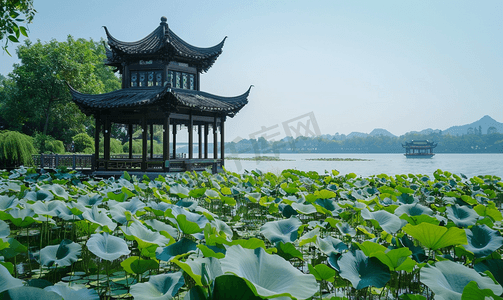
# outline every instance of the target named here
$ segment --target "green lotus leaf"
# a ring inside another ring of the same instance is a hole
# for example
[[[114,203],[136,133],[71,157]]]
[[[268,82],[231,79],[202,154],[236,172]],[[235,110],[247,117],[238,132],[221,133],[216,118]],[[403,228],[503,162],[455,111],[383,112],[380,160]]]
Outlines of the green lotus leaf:
[[[260,231],[271,243],[275,244],[279,242],[283,242],[285,243],[289,242],[293,242],[297,239],[298,235],[298,230],[302,223],[301,221],[294,217],[283,220],[275,221],[271,221],[266,223],[261,227]]]
[[[220,198],[220,194],[216,191],[211,189],[207,189],[205,192],[205,194],[208,198],[213,199],[218,199]]]
[[[51,286],[45,287],[44,290],[49,292],[53,292],[59,295],[64,299],[79,300],[99,300],[100,298],[97,292],[92,289],[88,289],[83,286],[77,289],[75,283],[71,287],[69,283],[59,282]]]
[[[469,207],[465,206],[460,206],[456,203],[454,206],[450,206],[446,208],[447,215],[448,219],[452,220],[458,227],[467,227],[475,224],[479,216],[475,210]]]
[[[179,289],[184,285],[184,280],[182,272],[175,272],[177,273],[172,273],[156,275],[150,277],[148,282],[144,283],[138,283],[131,286],[130,290],[130,294],[133,295],[134,299],[141,300],[168,300],[173,298],[177,294]]]
[[[238,245],[227,248],[226,258],[221,259],[222,272],[233,274],[244,279],[249,287],[257,296],[264,297],[278,297],[283,296],[304,299],[311,297],[317,292],[318,288],[317,283],[313,275],[304,274],[282,258],[276,255],[267,254],[264,249],[258,248],[254,250],[242,248],[241,246]]]
[[[278,206],[279,210],[285,218],[290,218],[291,216],[295,216],[299,214],[298,213],[291,205],[283,204],[285,203],[280,203]]]
[[[103,227],[107,227],[110,231],[116,230],[114,229],[118,226],[117,225],[113,220],[108,217],[105,210],[100,210],[97,206],[93,206],[91,210],[88,210],[83,213],[82,216],[85,220],[89,221],[89,222],[97,224]]]
[[[278,251],[277,254],[287,260],[289,260],[293,258],[297,258],[301,260],[303,260],[303,254],[297,249],[295,245],[291,243],[287,243],[279,242],[276,246]]]
[[[402,220],[397,216],[386,211],[382,210],[371,212],[366,208],[361,211],[361,215],[364,219],[369,220],[376,220],[379,225],[382,229],[388,233],[393,234],[397,232],[402,226]]]
[[[50,267],[50,266],[55,265],[59,267],[70,266],[74,262],[78,260],[78,255],[80,255],[82,246],[68,239],[64,239],[59,245],[46,246],[46,247],[40,250],[40,262],[42,265]]]
[[[343,254],[337,262],[340,269],[340,276],[348,280],[352,283],[353,287],[359,290],[369,286],[380,288],[384,287],[391,277],[388,266],[379,261],[379,259],[373,257],[371,258],[367,257],[361,250],[356,250],[354,253],[350,251]]]
[[[375,252],[369,256],[378,258],[380,261],[389,267],[391,271],[401,271],[412,272],[415,266],[416,266],[416,262],[409,257],[412,253],[407,247],[403,247],[396,249],[390,250],[386,252]]]
[[[186,234],[194,234],[203,231],[203,227],[202,229],[197,223],[187,220],[187,216],[183,214],[181,214],[176,217],[177,223],[179,230]],[[204,216],[200,216],[203,217],[207,220]]]
[[[177,201],[175,205],[181,207],[187,208],[188,210],[192,210],[196,208],[198,206],[198,202],[192,199],[185,198],[183,199],[179,199],[181,200]]]
[[[442,299],[461,299],[463,290],[471,281],[475,281],[480,289],[490,289],[497,295],[501,295],[503,292],[503,288],[499,285],[494,283],[492,279],[488,277],[483,277],[474,270],[463,265],[448,260],[437,262],[434,266],[428,265],[422,268],[420,272],[420,281],[431,289],[435,293],[436,297],[442,297]]]
[[[198,244],[197,247],[197,248],[201,250],[201,251],[205,257],[214,257],[219,259],[225,257],[226,250],[224,249],[219,248],[215,246],[206,245],[202,244]]]
[[[0,195],[0,211],[3,211],[12,208],[16,207],[19,202],[19,199],[15,196]]]
[[[291,205],[293,209],[297,210],[296,211],[301,213],[305,215],[310,214],[317,212],[316,208],[312,205],[306,205],[298,203],[292,203]]]
[[[40,187],[41,190],[44,190],[52,192],[56,197],[61,198],[65,200],[68,200],[69,196],[70,196],[66,190],[61,185],[52,183],[54,184],[48,184]]]
[[[2,240],[7,243],[8,243],[8,247],[0,251],[0,256],[4,256],[4,258],[9,259],[17,256],[18,254],[27,252],[27,247],[22,244],[14,238],[7,238],[6,240]]]
[[[331,282],[335,281],[334,280],[334,276],[336,275],[336,271],[333,269],[324,264],[319,264],[313,267],[311,264],[308,264],[309,273],[314,275],[316,279],[317,280],[321,281],[323,280]]]
[[[88,249],[94,254],[98,257],[105,260],[112,261],[124,255],[129,255],[130,251],[126,242],[126,241],[118,237],[112,236],[107,233],[103,233],[101,234],[92,234],[90,239],[86,243]]]
[[[341,240],[334,238],[332,236],[328,236],[322,239],[318,237],[316,244],[321,251],[326,255],[329,256],[333,253],[341,253],[346,250],[348,249],[347,245],[342,242]]]
[[[467,284],[463,290],[462,297],[461,295],[461,300],[483,300],[488,299],[499,300],[503,299],[497,295],[495,295],[493,291],[490,289],[481,289],[475,281],[471,281],[471,282]]]
[[[223,275],[217,277],[214,282],[212,294],[214,299],[237,300],[259,300],[264,298],[256,296],[247,284],[245,280],[239,277],[232,275]],[[197,299],[191,297],[190,300]]]
[[[411,216],[405,215],[407,214],[402,214],[400,217],[400,219],[402,219],[406,221],[410,224],[413,225],[417,225],[421,223],[431,223],[429,224],[439,225],[440,223],[440,221],[436,218],[432,216],[427,215]]]
[[[364,254],[369,257],[376,252],[382,252],[384,253],[387,249],[387,248],[381,245],[374,242],[369,241],[365,241],[362,243],[356,243],[357,245]]]
[[[317,227],[316,228],[304,234],[299,240],[299,246],[302,246],[309,243],[313,243],[317,240],[320,229],[321,228]]]
[[[144,220],[145,225],[150,228],[158,232],[162,232],[163,231],[169,234],[169,236],[174,237],[178,236],[178,232],[179,233],[177,229],[170,225],[155,219]]]
[[[448,229],[445,227],[427,223],[422,223],[418,225],[413,225],[407,224],[404,228],[403,226],[403,231],[416,239],[427,248],[434,250],[454,245],[463,245],[467,244],[467,239],[466,234],[464,230],[456,227],[452,227]]]
[[[136,240],[139,248],[146,248],[152,245],[164,246],[170,244],[170,239],[156,232],[150,230],[145,227],[138,222],[133,222],[129,227],[123,226],[119,227],[121,228],[128,240]]]
[[[229,225],[226,223],[218,219],[216,219],[210,222],[210,224],[215,228],[217,233],[222,236],[230,238],[232,238],[233,234],[233,232]]]
[[[181,198],[185,198],[189,196],[189,189],[186,188],[180,185],[173,185],[175,186],[171,186],[168,193],[176,195]]]
[[[36,191],[28,191],[24,197],[25,200],[34,201],[49,201],[53,199],[54,199],[54,195],[50,192],[45,190],[40,190]]]
[[[82,195],[77,198],[77,202],[85,206],[89,206],[98,205],[102,204],[103,198],[101,195],[97,194],[85,194],[87,195]]]
[[[1,220],[0,221],[0,238],[4,238],[8,236],[9,236],[10,232],[10,228],[8,224],[5,222]]]
[[[324,189],[323,190],[317,191],[316,190],[314,194],[317,198],[322,199],[328,199],[337,197],[337,194],[335,192]]]
[[[171,214],[173,215],[178,226],[181,231],[186,234],[191,234],[201,232],[204,227],[209,221],[205,216],[197,213],[193,213],[188,211],[181,207],[174,206],[171,210]]]
[[[199,257],[195,259],[188,259],[185,261],[181,261],[175,258],[171,261],[179,266],[186,273],[194,280],[197,285],[204,286],[208,286],[213,282],[215,278],[223,274],[221,266],[221,260],[211,257]]]
[[[36,214],[46,216],[50,216],[54,217],[58,216],[58,210],[59,210],[61,206],[65,206],[65,205],[62,201],[58,200],[52,200],[54,201],[44,202],[39,201],[30,205],[30,208],[33,209]]]
[[[395,215],[400,217],[401,215],[405,214],[409,216],[414,216],[429,215],[429,216],[433,215],[433,211],[429,208],[418,203],[414,203],[416,204],[403,204],[398,207],[394,212]]]
[[[10,273],[7,268],[0,264],[0,293],[7,290],[14,288],[23,286],[24,282],[21,280],[13,277]]]
[[[39,300],[64,300],[60,295],[56,293],[51,291],[47,291],[43,289],[34,287],[26,286],[18,287],[10,289],[6,292],[5,299],[16,300],[38,299]]]
[[[490,254],[500,248],[503,244],[503,238],[499,233],[499,232],[491,229],[486,225],[476,225],[469,229],[465,229],[466,234],[468,242],[468,244],[464,245],[465,249],[472,252],[477,258],[484,257]]]
[[[121,262],[121,265],[126,272],[133,274],[142,274],[147,271],[150,270],[155,270],[159,267],[159,263],[157,261],[149,259],[145,260],[146,259],[140,259],[140,257],[136,256],[130,256],[125,260]]]
[[[480,204],[473,208],[480,216],[489,216],[491,219],[495,221],[499,221],[503,220],[503,217],[501,212],[495,207],[494,203],[493,203],[489,205],[484,205]]]
[[[403,246],[408,248],[412,253],[412,257],[417,263],[421,263],[428,259],[423,248],[419,246],[414,245],[414,242],[409,239],[405,234],[403,237],[399,239]]]
[[[488,259],[490,260],[485,260],[481,262],[474,265],[474,268],[477,272],[482,273],[488,270],[500,284],[501,285],[503,286],[503,260],[499,259]]]
[[[344,222],[340,222],[336,224],[336,226],[343,235],[354,237],[356,234],[356,230],[349,225],[348,223]]]
[[[27,208],[21,209],[17,207],[15,207],[8,211],[8,213],[0,212],[6,216],[6,218],[1,217],[3,218],[1,219],[7,219],[11,221],[14,225],[20,227],[24,227],[28,226],[34,222],[35,222],[34,218],[32,217],[36,214],[35,213],[31,208]]]
[[[186,238],[182,238],[177,242],[168,246],[163,248],[161,247],[157,248],[156,253],[156,258],[163,261],[169,261],[175,257],[179,255],[183,255],[193,251],[197,251],[197,246],[195,242]]]
[[[401,300],[427,300],[427,298],[426,297],[422,295],[412,294],[403,294],[398,298]]]

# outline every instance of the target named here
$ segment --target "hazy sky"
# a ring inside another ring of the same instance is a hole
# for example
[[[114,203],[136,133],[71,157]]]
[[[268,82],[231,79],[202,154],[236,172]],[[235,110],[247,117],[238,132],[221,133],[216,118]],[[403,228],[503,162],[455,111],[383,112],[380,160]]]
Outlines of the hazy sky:
[[[223,96],[234,96],[244,92],[253,84],[248,104],[233,118],[226,123],[226,141],[239,137],[246,138],[265,127],[285,134],[282,123],[312,112],[322,134],[348,134],[354,131],[370,133],[374,128],[383,128],[398,136],[410,131],[431,128],[444,130],[451,126],[473,122],[488,114],[499,122],[503,122],[503,1],[284,1],[280,0],[214,1],[167,1],[99,0],[79,1],[57,0],[34,0],[38,12],[29,28],[29,39],[47,41],[53,38],[62,41],[69,35],[79,38],[99,40],[106,36],[102,26],[106,26],[114,37],[124,41],[137,41],[159,26],[161,16],[166,16],[171,29],[184,40],[198,47],[213,46],[228,36],[221,55],[211,69],[201,76],[201,90]],[[0,74],[7,75],[18,60],[0,53]],[[15,44],[8,47],[14,54]]]

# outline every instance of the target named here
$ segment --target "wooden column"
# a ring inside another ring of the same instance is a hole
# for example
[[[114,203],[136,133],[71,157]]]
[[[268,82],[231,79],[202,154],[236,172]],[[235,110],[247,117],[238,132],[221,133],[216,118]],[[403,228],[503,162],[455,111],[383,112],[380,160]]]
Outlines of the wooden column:
[[[130,121],[128,125],[128,129],[129,147],[129,159],[132,159],[133,157],[133,125],[131,121]]]
[[[142,171],[146,171],[147,166],[146,161],[147,163],[147,151],[148,153],[147,146],[147,126],[146,117],[144,113],[142,116],[142,126],[141,124],[142,130],[142,161],[141,165],[142,167]]]
[[[177,133],[176,122],[173,122],[173,159],[174,159],[178,158],[176,156],[176,135]]]
[[[101,123],[100,116],[95,116],[95,155],[94,159],[97,160],[100,158],[99,153],[99,141],[100,137]],[[96,161],[94,163],[95,167],[98,168],[98,165]]]
[[[224,138],[224,119],[222,116],[220,119],[221,142],[220,140],[221,145],[220,148],[221,153],[222,167],[224,163],[224,158],[225,156],[224,151],[225,153]]]
[[[202,146],[203,148],[202,141],[202,137],[203,133],[202,130],[202,126],[200,123],[198,126],[198,157],[199,159],[203,158],[202,153]]]
[[[217,126],[217,117],[214,117],[213,128],[213,148],[214,159],[218,159],[218,143]]]
[[[150,155],[150,159],[153,159],[154,151],[154,146],[153,142],[154,132],[153,126],[155,125],[151,124],[150,125],[150,146],[151,150]]]
[[[210,124],[206,123],[204,125],[204,158],[207,159],[208,157],[208,139],[209,129],[209,125]]]
[[[170,159],[170,131],[169,129],[170,117],[168,116],[164,118],[163,129],[163,157],[164,165],[168,159],[169,161]]]
[[[191,159],[193,158],[193,117],[191,112],[189,115],[188,138],[189,140],[188,143],[188,158]]]
[[[104,153],[105,165],[105,169],[108,169],[108,162],[110,159],[110,135],[111,123],[108,118],[107,116],[105,119],[105,126],[103,126],[104,132]]]

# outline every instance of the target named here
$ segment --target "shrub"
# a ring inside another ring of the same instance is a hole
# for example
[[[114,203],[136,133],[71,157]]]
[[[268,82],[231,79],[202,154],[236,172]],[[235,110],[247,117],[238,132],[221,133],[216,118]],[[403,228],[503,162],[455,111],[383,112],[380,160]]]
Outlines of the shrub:
[[[118,154],[123,153],[123,147],[120,141],[116,139],[112,138],[110,140],[110,153],[113,153]],[[103,153],[104,153],[104,141],[102,137],[100,140],[100,152]]]
[[[34,140],[33,144],[40,154],[41,153],[51,153],[64,154],[65,152],[65,148],[63,142],[59,140],[57,140],[53,137],[49,135],[45,135],[41,133],[35,133]]]
[[[141,154],[142,152],[142,141],[140,140],[133,140],[133,154]],[[125,153],[129,153],[129,141],[128,141],[124,143],[122,147],[123,147],[123,152]]]
[[[90,153],[94,153],[94,139],[85,133],[81,133],[76,135],[72,138],[72,139],[74,143],[74,151],[76,152],[90,154]]]
[[[33,145],[33,138],[27,135],[14,131],[4,131],[0,133],[0,167],[13,167],[21,165],[30,166],[34,166],[32,155],[38,153]]]

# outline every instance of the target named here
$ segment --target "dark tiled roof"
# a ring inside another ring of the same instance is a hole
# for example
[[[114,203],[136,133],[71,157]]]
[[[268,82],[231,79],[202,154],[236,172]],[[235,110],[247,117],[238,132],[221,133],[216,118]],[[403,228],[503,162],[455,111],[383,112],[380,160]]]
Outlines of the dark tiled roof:
[[[169,102],[176,106],[187,107],[196,110],[207,112],[220,112],[232,117],[245,105],[248,103],[248,97],[251,87],[246,92],[241,95],[233,97],[223,97],[199,91],[164,87],[134,88],[127,88],[108,93],[94,95],[81,93],[77,91],[70,86],[70,92],[75,103],[85,110],[97,111],[103,109],[112,109],[134,107],[139,107],[158,103],[162,104]]]
[[[123,55],[138,55],[163,54],[172,57],[176,56],[186,60],[199,67],[201,71],[207,71],[216,60],[221,53],[226,37],[218,44],[212,47],[204,48],[196,47],[186,42],[176,35],[168,26],[164,19],[162,21],[159,27],[143,39],[135,42],[123,42],[113,37],[105,27],[109,48],[107,48],[107,55],[108,63],[112,65],[118,62],[117,58]]]

